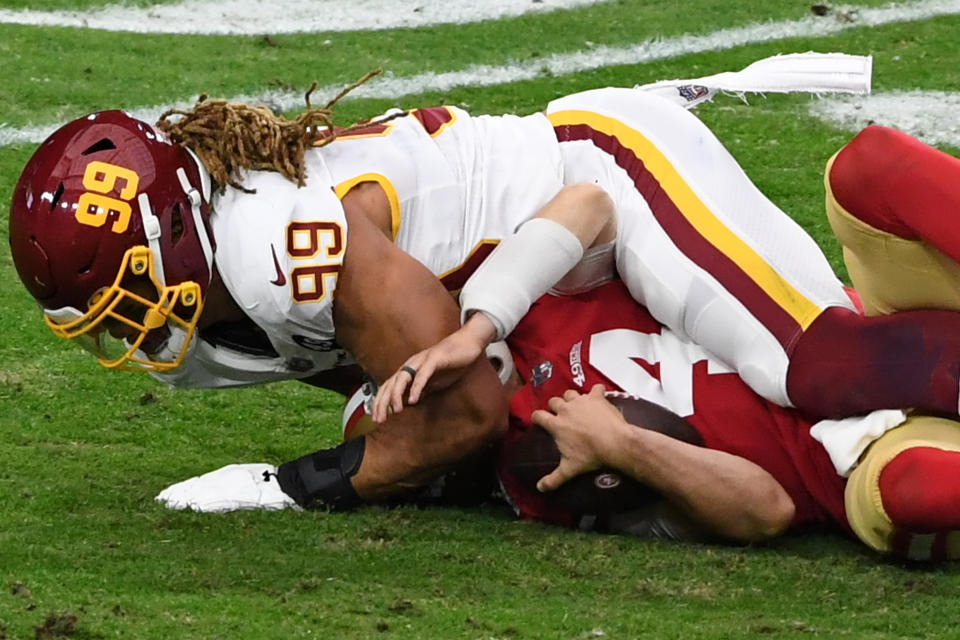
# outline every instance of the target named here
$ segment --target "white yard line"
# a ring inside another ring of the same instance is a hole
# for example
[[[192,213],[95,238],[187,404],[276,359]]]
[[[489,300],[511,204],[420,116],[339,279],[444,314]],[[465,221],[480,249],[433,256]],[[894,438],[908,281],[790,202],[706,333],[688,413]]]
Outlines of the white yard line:
[[[114,5],[91,11],[49,11],[0,9],[0,23],[46,26],[79,27],[145,33],[233,34],[242,35],[389,29],[451,23],[459,24],[576,7],[607,0],[451,0],[437,1],[384,0],[186,0],[175,4],[161,4],[146,8]]]
[[[793,37],[823,36],[837,33],[850,28],[920,20],[947,14],[960,14],[960,0],[922,0],[906,4],[896,3],[873,9],[859,9],[844,19],[808,17],[791,21],[769,22],[725,29],[702,35],[690,34],[669,38],[650,40],[626,47],[601,46],[569,54],[556,54],[533,60],[499,66],[475,65],[462,71],[438,73],[431,72],[405,77],[386,76],[363,86],[353,93],[351,97],[397,97],[431,91],[443,92],[458,86],[488,86],[536,78],[544,74],[563,75],[606,66],[636,64],[693,53],[720,50],[747,44]],[[268,91],[260,94],[233,96],[229,100],[268,105],[276,110],[288,110],[304,105],[302,92]],[[0,125],[0,145],[40,142],[59,125],[54,124],[17,128]],[[170,106],[189,106],[190,102],[180,102],[175,105],[159,105],[129,110],[136,117],[151,121]],[[313,101],[318,104],[323,97],[335,95],[342,85],[319,88]],[[647,82],[660,79],[637,77],[637,82]]]
[[[891,92],[865,97],[837,97],[812,103],[810,109],[811,113],[829,123],[853,131],[859,130],[871,122],[897,128],[930,144],[946,144],[960,148],[960,94],[935,91],[911,91],[907,92]]]

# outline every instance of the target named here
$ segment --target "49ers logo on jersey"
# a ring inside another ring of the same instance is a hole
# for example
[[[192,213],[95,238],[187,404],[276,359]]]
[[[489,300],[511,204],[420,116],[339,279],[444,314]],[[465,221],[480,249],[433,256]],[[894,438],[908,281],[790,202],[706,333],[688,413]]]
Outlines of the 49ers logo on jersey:
[[[119,234],[125,232],[128,228],[132,210],[130,202],[136,194],[139,183],[139,174],[127,168],[100,161],[92,161],[86,167],[82,181],[84,187],[88,190],[79,197],[75,217],[78,222],[87,226],[100,227],[107,223],[108,219],[113,218],[111,231]],[[119,190],[119,199],[110,196],[118,187],[118,181],[122,181],[122,186]]]
[[[585,382],[585,375],[581,361],[581,357],[582,341],[579,341],[571,347],[569,354],[569,360],[572,378],[574,382],[578,387],[582,387]]]

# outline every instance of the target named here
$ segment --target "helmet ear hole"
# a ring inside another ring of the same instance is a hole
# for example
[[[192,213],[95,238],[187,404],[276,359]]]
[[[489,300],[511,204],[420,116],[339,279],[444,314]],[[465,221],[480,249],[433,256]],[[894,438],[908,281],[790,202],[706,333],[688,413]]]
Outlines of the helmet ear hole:
[[[170,232],[171,244],[175,245],[178,244],[183,235],[184,229],[180,203],[176,203],[172,208],[170,215]]]
[[[53,211],[64,193],[65,187],[63,182],[60,182],[51,200],[50,210]]]

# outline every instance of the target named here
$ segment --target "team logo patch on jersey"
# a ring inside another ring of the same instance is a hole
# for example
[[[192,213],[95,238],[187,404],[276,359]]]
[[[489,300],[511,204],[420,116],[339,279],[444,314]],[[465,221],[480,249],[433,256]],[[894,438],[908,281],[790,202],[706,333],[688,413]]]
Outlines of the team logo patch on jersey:
[[[579,388],[585,384],[585,376],[581,361],[581,356],[582,340],[573,345],[569,353],[569,361],[573,380]]]
[[[292,335],[292,339],[301,347],[315,351],[324,352],[330,352],[340,348],[336,341],[332,340],[322,340],[302,335]]]
[[[686,101],[693,101],[708,94],[709,90],[707,87],[699,85],[684,85],[676,88],[680,94]]]
[[[553,369],[552,363],[548,361],[544,361],[531,371],[531,380],[534,386],[541,386],[552,377]]]
[[[621,479],[617,474],[609,473],[599,473],[594,480],[594,485],[599,489],[606,490],[615,488],[621,484]]]

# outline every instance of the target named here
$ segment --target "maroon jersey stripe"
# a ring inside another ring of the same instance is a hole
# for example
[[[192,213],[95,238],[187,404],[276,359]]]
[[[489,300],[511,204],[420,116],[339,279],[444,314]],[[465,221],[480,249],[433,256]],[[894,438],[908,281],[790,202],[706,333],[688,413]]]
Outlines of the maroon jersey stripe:
[[[445,288],[449,291],[459,291],[474,272],[490,254],[500,241],[494,240],[484,240],[476,246],[468,257],[461,265],[442,274],[438,277]]]
[[[439,132],[444,126],[450,123],[454,120],[454,115],[447,107],[429,107],[417,109],[411,112],[414,117],[420,122],[424,129],[429,135],[433,136]]]
[[[674,244],[686,257],[713,276],[722,286],[739,300],[753,316],[765,326],[789,354],[802,330],[800,324],[759,286],[745,271],[694,228],[676,204],[660,186],[656,178],[647,169],[642,158],[632,149],[622,144],[618,138],[599,131],[586,124],[555,126],[558,141],[590,141],[598,148],[608,153],[627,174],[651,209],[655,218]]]

